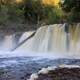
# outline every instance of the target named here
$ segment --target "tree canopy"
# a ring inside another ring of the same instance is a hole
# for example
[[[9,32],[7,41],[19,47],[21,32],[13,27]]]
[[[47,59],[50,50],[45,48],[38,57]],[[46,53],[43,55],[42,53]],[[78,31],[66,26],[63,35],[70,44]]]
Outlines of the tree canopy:
[[[70,20],[72,22],[80,22],[80,0],[65,0],[63,1],[65,2],[61,3],[61,7],[64,12],[67,13],[67,17],[69,21]]]
[[[42,0],[22,0],[22,1],[20,0],[20,2],[16,2],[16,0],[0,0],[0,25],[4,25],[15,24],[16,22],[16,26],[18,24],[23,24],[21,25],[25,24],[24,25],[28,23],[29,24],[33,24],[31,25],[36,24],[34,25],[39,24],[39,25],[46,24],[51,24],[65,22],[65,20],[68,22],[74,23],[75,22],[80,22],[80,0],[63,0],[59,2],[60,6],[56,6],[54,3],[54,0],[48,0],[49,2],[45,2],[43,3]],[[59,0],[55,0],[57,1],[57,5]],[[43,1],[47,1],[47,0],[43,0]],[[22,25],[21,27],[23,27]]]

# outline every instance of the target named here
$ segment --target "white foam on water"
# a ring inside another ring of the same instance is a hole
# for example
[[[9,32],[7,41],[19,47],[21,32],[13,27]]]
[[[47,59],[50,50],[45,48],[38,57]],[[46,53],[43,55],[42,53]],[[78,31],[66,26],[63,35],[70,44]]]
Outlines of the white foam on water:
[[[24,51],[21,50],[21,51],[10,52],[6,51],[8,52],[4,52],[0,51],[0,58],[1,58],[5,57],[3,58],[8,57],[6,58],[11,57],[37,57],[33,59],[36,60],[45,58],[52,59],[55,59],[62,58],[75,59],[80,58],[80,55],[74,56],[75,55],[71,55],[71,53],[64,53],[66,54],[62,53],[58,53],[54,52],[55,53],[51,53],[47,52],[49,53],[43,52],[30,52],[32,51],[28,52]]]

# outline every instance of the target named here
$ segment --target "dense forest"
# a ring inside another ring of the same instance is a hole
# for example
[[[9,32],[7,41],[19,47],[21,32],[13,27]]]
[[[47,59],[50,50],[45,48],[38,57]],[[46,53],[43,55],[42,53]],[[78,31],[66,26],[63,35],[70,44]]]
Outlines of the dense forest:
[[[46,0],[20,0],[0,0],[0,29],[4,29],[7,30],[11,29],[15,31],[18,30],[16,31],[20,30],[18,31],[22,30],[26,30],[35,29],[42,25],[50,24],[59,23],[69,22],[70,23],[80,22],[80,0],[55,0],[57,2],[55,5],[55,2],[51,2],[52,1],[55,1],[53,0],[48,0],[48,2],[46,2]],[[52,3],[50,5],[50,2]]]

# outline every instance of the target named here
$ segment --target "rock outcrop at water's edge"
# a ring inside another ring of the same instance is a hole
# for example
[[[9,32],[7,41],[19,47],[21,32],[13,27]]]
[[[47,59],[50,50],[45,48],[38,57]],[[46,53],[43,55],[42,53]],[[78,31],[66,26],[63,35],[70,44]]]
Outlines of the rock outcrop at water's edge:
[[[59,66],[55,66],[46,68],[42,68],[38,73],[34,73],[29,77],[31,78],[26,80],[80,80],[80,66],[76,65],[61,65]]]

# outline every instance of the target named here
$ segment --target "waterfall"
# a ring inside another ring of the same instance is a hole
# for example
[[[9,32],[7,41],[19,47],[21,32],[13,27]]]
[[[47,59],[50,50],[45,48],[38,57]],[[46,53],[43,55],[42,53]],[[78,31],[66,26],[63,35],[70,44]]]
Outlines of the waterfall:
[[[20,50],[24,48],[26,50],[40,52],[65,52],[66,50],[66,32],[65,34],[64,29],[65,23],[64,25],[62,24],[56,24],[54,25],[44,26],[38,29],[34,37],[29,40],[19,48]]]
[[[56,24],[52,25],[48,25],[40,27],[37,31],[34,37],[33,37],[27,41],[21,46],[16,50],[20,50],[29,51],[36,52],[40,52],[49,53],[47,52],[54,53],[64,53],[65,55],[69,55],[69,56],[73,55],[74,56],[79,55],[80,51],[80,24],[75,25],[73,26],[69,26],[69,30],[67,33],[65,30],[65,24]]]
[[[80,55],[80,24],[77,24],[77,26],[74,25],[72,29],[70,29],[70,35],[71,33],[70,42],[70,53],[71,51],[74,55],[74,56]],[[78,56],[78,57],[79,57],[80,56]]]
[[[23,32],[25,33],[21,32],[20,32],[12,34],[8,34],[0,33],[0,51],[10,51],[15,48],[15,47],[26,39],[29,37],[27,36],[29,36],[35,31],[30,31],[28,32]]]
[[[18,47],[17,47],[15,51],[17,51],[21,53],[25,52],[26,53],[28,54],[26,55],[33,55],[28,53],[36,53],[36,55],[40,53],[40,55],[45,55],[43,56],[47,55],[47,54],[44,53],[48,53],[48,55],[49,57],[49,55],[53,56],[51,55],[57,56],[55,55],[60,56],[66,56],[75,58],[75,57],[79,58],[80,56],[80,23],[76,25],[69,25],[68,29],[67,27],[64,26],[67,24],[59,24],[49,25],[43,26],[38,29],[33,37],[24,42],[24,40],[28,38],[28,36],[32,34],[33,33],[34,33],[34,31],[32,32],[27,32],[21,33],[16,35],[16,34],[4,36],[0,34],[0,51],[3,50],[3,51],[8,50],[14,49],[17,45],[23,42],[25,43],[22,44]]]
[[[11,35],[7,35],[7,36],[2,37],[2,40],[0,40],[0,51],[7,51],[11,49],[13,45],[12,38],[12,36]]]

